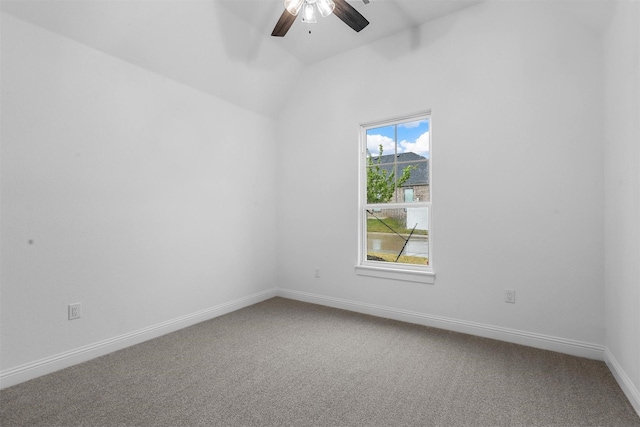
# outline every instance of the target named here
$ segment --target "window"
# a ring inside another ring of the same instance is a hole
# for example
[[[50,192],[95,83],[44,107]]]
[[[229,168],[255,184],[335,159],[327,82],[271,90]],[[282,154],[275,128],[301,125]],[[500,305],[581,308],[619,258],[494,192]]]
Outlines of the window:
[[[412,188],[405,188],[404,191],[404,202],[413,202],[414,200],[414,189]]]
[[[362,125],[360,140],[360,199],[359,208],[360,226],[358,274],[370,275],[433,283],[433,272],[431,256],[431,139],[430,135],[431,117],[428,113]]]

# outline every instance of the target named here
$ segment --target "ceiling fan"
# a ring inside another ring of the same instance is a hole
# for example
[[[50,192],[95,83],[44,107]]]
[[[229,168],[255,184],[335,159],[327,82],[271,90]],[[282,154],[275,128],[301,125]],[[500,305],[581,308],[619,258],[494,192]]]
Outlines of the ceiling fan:
[[[302,10],[302,22],[316,23],[315,12],[316,8],[324,18],[332,13],[358,33],[369,24],[369,21],[363,16],[352,6],[344,0],[284,0],[285,9],[273,30],[271,35],[277,37],[284,37],[292,25],[300,11]],[[362,0],[366,5],[370,0]]]

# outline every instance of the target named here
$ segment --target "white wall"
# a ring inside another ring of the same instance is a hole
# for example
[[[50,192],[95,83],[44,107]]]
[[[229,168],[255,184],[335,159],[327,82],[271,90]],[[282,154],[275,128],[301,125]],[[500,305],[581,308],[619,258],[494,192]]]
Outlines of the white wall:
[[[605,269],[606,344],[609,358],[608,363],[616,369],[619,380],[640,414],[640,127],[640,86],[639,82],[640,68],[640,2],[618,2],[605,39],[606,59],[605,66],[606,110],[605,121],[606,125],[604,157],[605,161]]]
[[[316,296],[319,300],[355,302],[351,307],[380,307],[517,331],[601,349],[604,342],[603,264],[602,101],[602,52],[599,34],[558,12],[550,2],[488,2],[309,67],[282,115],[279,130],[278,216],[279,242],[278,283],[302,298]],[[433,110],[433,227],[435,282],[434,286],[357,276],[354,271],[357,251],[357,166],[358,124],[426,110]],[[517,304],[503,303],[504,288],[515,288]],[[321,279],[314,278],[315,267],[321,268]]]
[[[270,38],[268,29],[253,28],[232,8],[239,2],[217,1],[96,1],[2,0],[0,7],[6,13],[141,67],[242,107],[275,119],[286,100],[289,82],[298,76],[303,65]],[[277,16],[269,17],[267,25],[273,25],[280,13],[276,10]],[[256,11],[264,13],[264,9],[257,5]]]
[[[2,178],[1,367],[4,371],[103,341],[271,289],[275,275],[275,125],[274,121],[11,17],[2,14]],[[67,321],[67,303],[82,302],[83,316],[80,320]]]

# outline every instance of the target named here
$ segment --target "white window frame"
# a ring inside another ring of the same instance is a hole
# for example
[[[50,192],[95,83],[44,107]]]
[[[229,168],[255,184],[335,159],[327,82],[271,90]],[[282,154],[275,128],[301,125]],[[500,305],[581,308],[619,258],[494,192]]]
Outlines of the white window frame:
[[[393,118],[360,124],[359,145],[359,165],[358,170],[359,174],[358,233],[358,262],[355,268],[357,275],[429,284],[433,284],[435,280],[435,275],[433,259],[433,230],[432,226],[433,210],[433,197],[432,162],[433,156],[432,145],[433,125],[431,111],[427,111]],[[428,177],[430,196],[429,201],[403,203],[367,204],[367,130],[375,128],[398,124],[427,118],[429,122],[429,158]],[[428,250],[429,262],[428,266],[399,263],[398,264],[367,260],[366,209],[391,208],[406,208],[408,204],[412,207],[428,207]]]

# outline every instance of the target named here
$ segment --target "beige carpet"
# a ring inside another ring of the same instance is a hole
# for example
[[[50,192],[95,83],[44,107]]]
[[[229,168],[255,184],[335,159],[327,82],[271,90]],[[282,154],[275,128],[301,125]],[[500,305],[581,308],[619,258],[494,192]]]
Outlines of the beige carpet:
[[[640,420],[604,363],[556,353],[279,298],[275,298],[130,348],[0,391],[0,426],[461,426],[640,426]]]

